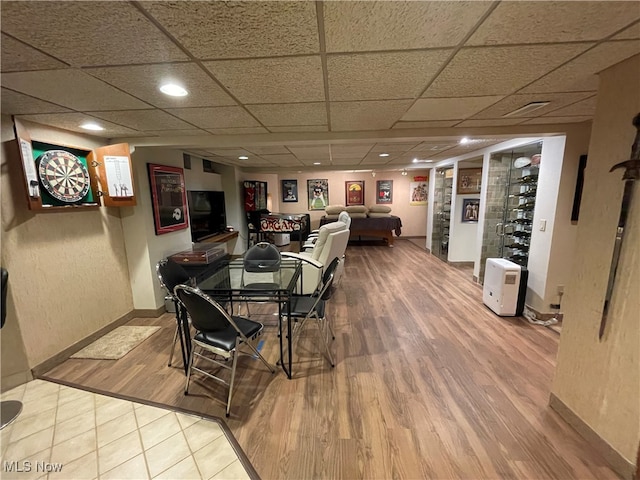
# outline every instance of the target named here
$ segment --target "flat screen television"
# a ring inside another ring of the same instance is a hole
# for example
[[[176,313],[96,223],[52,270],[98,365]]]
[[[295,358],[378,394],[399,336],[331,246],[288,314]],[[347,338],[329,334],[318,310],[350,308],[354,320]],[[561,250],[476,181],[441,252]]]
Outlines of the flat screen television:
[[[192,238],[192,242],[198,242],[217,234],[224,232],[227,225],[224,192],[220,191],[188,191],[188,207]]]

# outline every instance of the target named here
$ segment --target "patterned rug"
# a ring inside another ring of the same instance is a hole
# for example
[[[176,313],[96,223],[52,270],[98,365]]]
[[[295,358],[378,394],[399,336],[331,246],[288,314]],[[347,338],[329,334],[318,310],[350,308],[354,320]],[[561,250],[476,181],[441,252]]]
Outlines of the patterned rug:
[[[76,353],[69,358],[92,359],[104,359],[115,360],[121,358],[132,350],[150,336],[160,330],[161,326],[120,326]]]

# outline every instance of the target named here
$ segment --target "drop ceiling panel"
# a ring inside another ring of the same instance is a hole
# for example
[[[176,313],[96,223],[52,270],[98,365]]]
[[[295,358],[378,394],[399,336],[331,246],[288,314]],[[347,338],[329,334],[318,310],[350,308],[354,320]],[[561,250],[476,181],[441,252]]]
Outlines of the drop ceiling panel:
[[[486,119],[470,119],[463,121],[456,126],[456,128],[460,127],[462,128],[479,127],[502,126],[510,126],[519,124],[523,122],[527,118],[517,117],[512,117],[510,118]]]
[[[263,127],[239,127],[237,128],[210,128],[206,130],[209,132],[218,135],[234,135],[255,134],[259,134],[268,133],[268,130]]]
[[[135,136],[140,133],[126,127],[101,120],[97,120],[94,117],[80,113],[60,113],[56,114],[48,114],[20,115],[19,118],[32,122],[81,133],[88,135],[110,138],[116,136]],[[102,131],[87,131],[79,126],[87,122],[96,123],[106,129]]]
[[[443,2],[383,1],[371,2],[365,1],[339,2],[323,2],[327,52],[369,51],[449,47],[457,45],[484,14],[491,5],[489,2]]]
[[[458,144],[458,141],[452,140],[453,141],[441,140],[440,141],[428,142],[430,141],[423,142],[416,146],[415,148],[411,149],[411,152],[436,152],[445,149],[450,148]]]
[[[405,152],[410,150],[414,148],[421,143],[418,141],[413,142],[397,142],[399,143],[389,142],[387,143],[383,142],[375,144],[371,151],[372,153],[379,152],[389,152],[387,153],[396,152]]]
[[[176,61],[189,59],[186,55],[136,8],[128,2],[2,2],[2,30],[42,51],[74,66],[89,66]]]
[[[539,78],[587,49],[592,44],[581,43],[577,44],[469,48],[462,49],[447,66],[426,91],[423,97],[455,97],[485,95],[510,94]]]
[[[278,58],[208,62],[204,62],[204,66],[215,75],[218,80],[243,104],[284,103],[324,101],[324,86],[320,56],[304,56],[306,57]]]
[[[263,154],[262,157],[272,163],[277,164],[282,164],[289,165],[300,164],[299,160],[292,154],[288,153],[289,154]]]
[[[298,159],[303,160],[314,160],[318,159],[329,160],[329,145],[319,145],[307,146],[291,145],[287,145],[287,147]]]
[[[286,133],[309,132],[328,132],[328,125],[317,125],[315,126],[291,126],[273,127],[269,127],[269,130],[274,133]]]
[[[1,39],[1,72],[36,70],[62,68],[66,67],[67,65],[21,42],[14,39],[7,35],[2,34]]]
[[[614,40],[631,39],[640,39],[640,22],[638,22],[611,38]]]
[[[593,117],[595,114],[597,100],[595,95],[590,98],[580,101],[568,106],[553,111],[545,116],[559,117],[564,116],[574,117],[581,116],[589,116]],[[640,76],[639,79],[638,77],[640,87]]]
[[[393,127],[395,129],[404,129],[427,128],[447,128],[452,127],[458,123],[457,119],[456,121],[432,121],[414,122],[400,121],[396,123]]]
[[[184,46],[197,58],[204,59],[287,55],[317,53],[319,49],[315,2],[164,2],[143,2],[142,6]]]
[[[483,96],[481,97],[451,98],[426,98],[418,99],[401,119],[410,121],[419,120],[458,119],[465,119],[471,116],[504,98],[501,96]]]
[[[205,106],[215,106],[236,105],[235,101],[204,71],[194,63],[182,63],[178,64],[163,64],[85,69],[86,72],[101,79],[110,84],[159,108],[171,108]],[[167,83],[175,83],[185,88],[190,94],[184,97],[174,97],[163,94],[160,90],[160,86]]]
[[[69,112],[69,109],[44,101],[10,90],[3,88],[1,91],[1,110],[3,114],[25,114],[48,113],[52,113]]]
[[[392,161],[391,157],[380,157],[376,155],[369,155],[363,159],[362,162],[363,165],[384,165],[388,164]]]
[[[601,44],[586,52],[567,64],[557,69],[528,86],[522,89],[519,93],[566,92],[573,91],[596,91],[598,86],[597,73],[636,54],[640,53],[640,41],[636,40],[629,41],[618,41]]]
[[[329,96],[332,101],[341,100],[364,100],[414,98],[419,95],[449,57],[451,50],[439,50],[435,51],[424,51],[381,53],[338,55],[332,55],[327,57],[327,65],[329,85]]]
[[[591,92],[576,92],[574,93],[557,93],[516,95],[512,95],[491,106],[475,115],[472,119],[499,119],[504,115],[514,111],[528,104],[541,101],[550,102],[548,105],[529,113],[526,112],[509,117],[510,119],[521,118],[529,118],[543,115],[570,104],[584,99],[593,95]],[[515,123],[499,123],[495,125],[512,125]]]
[[[247,149],[253,153],[258,155],[281,154],[290,154],[289,150],[284,146],[277,145],[275,146],[255,146],[247,147]]]
[[[208,132],[200,129],[191,128],[182,130],[178,129],[172,130],[147,130],[145,133],[149,135],[152,135],[164,137],[181,136],[185,136],[208,135]]]
[[[362,160],[362,158],[333,158],[332,160],[332,164],[337,166],[340,165],[340,166],[351,165],[356,166],[360,164]]]
[[[1,80],[4,86],[31,96],[76,110],[85,111],[100,110],[137,109],[150,108],[147,104],[113,87],[78,70],[71,69],[31,72],[20,72],[3,74]]]
[[[237,106],[230,107],[215,107],[193,108],[185,108],[167,109],[168,112],[198,127],[207,129],[214,128],[251,127],[255,127],[259,126],[258,122],[242,108]]]
[[[248,156],[251,158],[256,158],[257,156],[246,150],[241,148],[235,148],[223,149],[225,148],[215,149],[216,148],[207,150],[210,154],[217,155],[215,156],[225,157],[229,159],[237,160],[239,156]]]
[[[130,111],[110,111],[92,112],[93,115],[99,118],[131,128],[142,131],[148,131],[175,129],[189,129],[194,127],[186,123],[179,119],[172,116],[165,112],[158,110],[132,110]]]
[[[309,125],[327,125],[326,107],[324,102],[316,102],[318,103],[278,104],[246,105],[246,107],[264,126],[286,126]]]
[[[610,1],[573,2],[569,1],[551,2],[529,2],[501,2],[498,6],[476,31],[467,42],[468,45],[483,45],[537,43],[553,43],[598,40],[614,33],[640,17],[640,10],[636,2]],[[607,18],[606,23],[601,20]]]
[[[331,144],[331,152],[332,158],[361,158],[365,156],[374,146],[374,144]]]
[[[592,120],[594,118],[591,116],[578,116],[574,117],[540,117],[525,121],[522,125],[545,124],[557,124],[576,123],[580,123],[586,121]]]
[[[382,101],[344,102],[331,102],[330,106],[331,116],[332,131],[384,130],[389,129],[405,112],[412,102],[411,100],[384,100]]]

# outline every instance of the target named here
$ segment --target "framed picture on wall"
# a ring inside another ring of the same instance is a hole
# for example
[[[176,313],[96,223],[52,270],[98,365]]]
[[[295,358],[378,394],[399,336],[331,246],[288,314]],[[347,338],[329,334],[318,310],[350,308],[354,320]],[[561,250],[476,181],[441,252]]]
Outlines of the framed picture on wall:
[[[393,195],[393,180],[380,180],[376,182],[376,204],[391,204]]]
[[[281,184],[282,188],[282,202],[298,202],[298,187],[297,180],[293,179],[294,180],[282,180]]]
[[[188,228],[186,192],[183,172],[183,168],[152,164],[148,164],[148,169],[156,235],[159,235],[179,230]]]
[[[307,181],[308,205],[308,210],[323,210],[328,204],[328,179],[311,179]]]
[[[459,169],[458,174],[457,194],[479,194],[481,189],[482,169],[480,168],[466,168],[464,169]]]
[[[462,223],[474,223],[478,222],[479,210],[480,199],[476,198],[464,198],[462,208]]]
[[[346,206],[357,205],[364,205],[364,181],[345,181],[346,202]]]

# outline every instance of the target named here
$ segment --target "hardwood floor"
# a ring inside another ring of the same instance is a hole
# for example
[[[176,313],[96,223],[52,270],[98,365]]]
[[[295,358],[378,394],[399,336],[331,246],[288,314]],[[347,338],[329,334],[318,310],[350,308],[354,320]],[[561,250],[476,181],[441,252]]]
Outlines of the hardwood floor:
[[[468,275],[443,263],[409,241],[397,240],[394,248],[371,246],[350,246],[347,250],[346,273],[328,308],[337,338],[333,344],[335,369],[321,356],[314,325],[308,325],[295,348],[294,379],[288,381],[281,371],[272,376],[257,360],[245,356],[239,363],[237,390],[228,424],[262,479],[404,479],[468,479],[617,478],[602,458],[547,405],[555,363],[558,335],[544,327],[533,326],[520,319],[497,317],[481,303],[481,287],[472,283]],[[183,396],[184,376],[180,368],[167,368],[168,347],[174,331],[174,320],[168,314],[158,319],[135,319],[130,324],[163,325],[163,329],[118,361],[68,360],[48,373],[49,377],[123,395],[163,403],[196,412],[224,417],[224,406],[210,397],[223,398],[224,387],[197,380],[188,397]],[[275,328],[268,327],[262,352],[274,363],[278,359]]]

